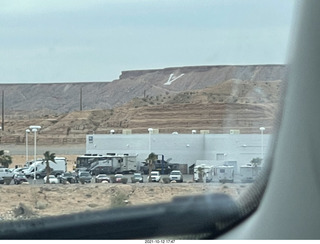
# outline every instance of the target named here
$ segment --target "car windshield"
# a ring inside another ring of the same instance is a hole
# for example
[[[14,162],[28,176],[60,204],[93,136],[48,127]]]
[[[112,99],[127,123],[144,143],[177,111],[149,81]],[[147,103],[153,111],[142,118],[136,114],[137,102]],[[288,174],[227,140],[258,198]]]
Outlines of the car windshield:
[[[0,217],[21,203],[30,216],[9,216],[6,221],[88,212],[132,206],[171,202],[176,197],[202,195],[220,192],[235,200],[254,184],[268,163],[268,154],[278,118],[279,106],[287,72],[286,57],[295,1],[255,0],[242,1],[232,0],[144,1],[118,0],[102,1],[75,1],[67,0],[63,2],[28,0],[24,3],[17,0],[5,0],[4,6],[0,8],[1,34],[0,56],[1,70],[0,84],[3,108],[0,158],[4,167],[31,167],[24,170],[29,184],[21,186],[10,181],[7,197],[12,204],[0,205]],[[48,171],[51,178],[58,178],[53,191],[47,190],[53,185],[42,182]],[[30,197],[19,198],[23,188],[32,189],[25,192]],[[60,198],[66,192],[71,196]],[[80,176],[92,177],[91,181]],[[169,175],[182,175],[175,178]],[[98,179],[107,176],[108,180]]]

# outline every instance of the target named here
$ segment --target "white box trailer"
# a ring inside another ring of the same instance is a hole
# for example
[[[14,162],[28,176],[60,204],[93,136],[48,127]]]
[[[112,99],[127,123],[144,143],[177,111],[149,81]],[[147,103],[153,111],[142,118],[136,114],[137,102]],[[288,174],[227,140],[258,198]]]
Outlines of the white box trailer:
[[[241,182],[253,182],[259,174],[261,170],[261,166],[255,166],[251,164],[248,164],[240,166],[240,172]]]
[[[222,165],[224,166],[217,166],[216,169],[217,174],[219,182],[234,182],[234,166],[228,166]]]
[[[194,181],[197,182],[201,181],[201,174],[202,176],[202,180],[205,182],[211,182],[213,179],[214,172],[213,170],[213,166],[205,165],[206,164],[202,164],[200,165],[196,165],[194,168]]]
[[[137,155],[120,155],[122,156],[122,160],[120,162],[120,169],[119,171],[124,174],[128,174],[140,171],[140,165],[137,161]]]

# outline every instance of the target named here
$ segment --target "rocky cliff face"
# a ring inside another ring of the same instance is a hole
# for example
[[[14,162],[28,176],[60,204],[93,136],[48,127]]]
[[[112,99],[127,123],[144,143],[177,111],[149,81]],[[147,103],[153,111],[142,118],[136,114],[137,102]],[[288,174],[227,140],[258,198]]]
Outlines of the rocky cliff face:
[[[56,144],[84,142],[86,133],[108,133],[111,128],[121,133],[124,128],[134,133],[146,133],[146,127],[158,128],[160,133],[170,133],[174,131],[181,133],[190,133],[191,129],[202,130],[209,130],[213,133],[227,133],[232,129],[237,129],[244,133],[254,133],[259,126],[263,126],[267,128],[266,132],[272,132],[273,117],[277,107],[281,83],[286,78],[286,67],[282,65],[251,65],[247,66],[214,66],[182,67],[153,70],[123,71],[118,80],[110,82],[35,84],[1,84],[0,89],[4,92],[5,124],[5,129],[2,134],[2,142],[11,143],[24,143],[25,137],[25,129],[32,124],[39,124],[43,128],[38,138],[44,142]]]

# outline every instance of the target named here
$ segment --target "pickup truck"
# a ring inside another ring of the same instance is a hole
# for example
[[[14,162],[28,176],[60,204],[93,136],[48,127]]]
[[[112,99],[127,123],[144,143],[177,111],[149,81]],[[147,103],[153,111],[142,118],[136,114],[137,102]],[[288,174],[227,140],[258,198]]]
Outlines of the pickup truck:
[[[151,175],[150,175],[152,183],[153,182],[159,182],[161,178],[160,173],[161,172],[155,171],[151,171]],[[149,180],[149,175],[148,177],[148,182]]]

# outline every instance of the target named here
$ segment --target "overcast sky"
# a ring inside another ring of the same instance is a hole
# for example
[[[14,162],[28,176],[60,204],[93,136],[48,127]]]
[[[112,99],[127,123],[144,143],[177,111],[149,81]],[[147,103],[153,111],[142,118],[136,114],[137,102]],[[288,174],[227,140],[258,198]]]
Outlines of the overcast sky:
[[[74,82],[95,81],[111,81],[117,79],[123,70],[150,69],[159,69],[169,67],[228,64],[282,64],[286,62],[286,54],[294,4],[294,0],[156,0],[0,0],[0,83]]]

